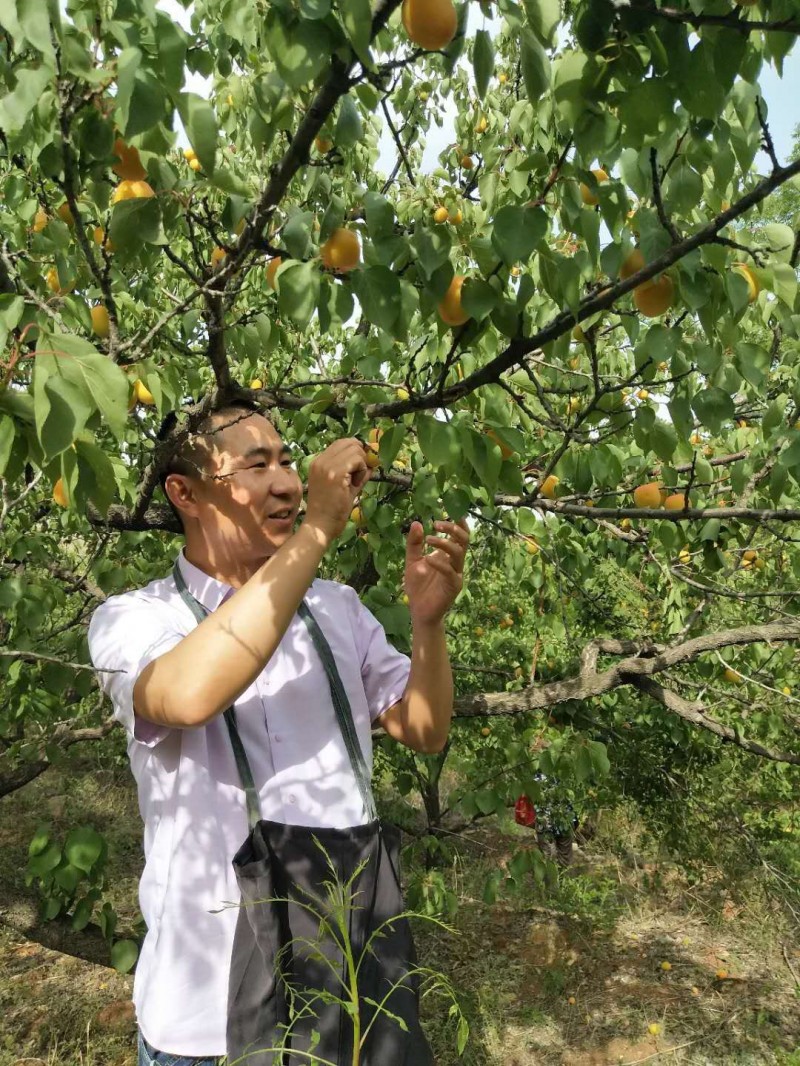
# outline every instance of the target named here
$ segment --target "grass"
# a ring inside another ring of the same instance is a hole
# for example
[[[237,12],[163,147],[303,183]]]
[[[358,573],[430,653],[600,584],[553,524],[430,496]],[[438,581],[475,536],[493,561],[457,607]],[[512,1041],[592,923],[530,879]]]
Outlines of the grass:
[[[530,890],[487,906],[482,900],[484,877],[508,856],[527,831],[511,823],[488,820],[460,841],[444,877],[459,899],[455,936],[422,921],[414,928],[421,964],[444,970],[457,988],[471,1026],[471,1039],[460,1060],[443,1001],[423,1002],[423,1019],[440,1066],[600,1066],[617,1063],[662,1062],[674,1066],[800,1066],[800,992],[790,970],[800,974],[800,945],[777,912],[755,892],[727,892],[714,868],[699,882],[691,882],[677,864],[660,862],[639,848],[635,825],[618,812],[601,819],[599,833],[562,876],[558,889],[545,900]],[[39,822],[48,820],[62,837],[71,826],[88,822],[107,836],[110,849],[111,898],[123,929],[136,920],[142,841],[135,791],[120,735],[101,754],[84,749],[1,803],[0,844],[5,859],[0,876],[0,1066],[133,1066],[135,1029],[130,1000],[133,979],[109,969],[105,944],[98,938],[76,936],[54,924],[37,925],[35,898],[23,882],[27,845]]]

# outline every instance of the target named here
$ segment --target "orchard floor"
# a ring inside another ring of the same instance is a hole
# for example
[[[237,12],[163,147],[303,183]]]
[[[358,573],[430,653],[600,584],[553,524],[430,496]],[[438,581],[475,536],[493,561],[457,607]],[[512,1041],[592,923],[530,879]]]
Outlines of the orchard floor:
[[[620,859],[603,827],[587,849],[577,851],[555,901],[508,900],[488,906],[482,902],[482,879],[495,862],[510,854],[523,830],[510,825],[485,824],[462,842],[446,877],[461,901],[452,934],[424,921],[414,927],[421,962],[448,973],[458,992],[471,1027],[470,1041],[459,1059],[445,1001],[424,1002],[424,1020],[441,1066],[595,1066],[649,1062],[683,1066],[766,1064],[800,1066],[800,942],[762,902],[736,903],[710,869],[707,883],[690,888],[679,869],[631,853]],[[109,894],[124,930],[134,919],[142,848],[136,795],[119,747],[112,744],[100,763],[86,748],[0,803],[0,1066],[134,1066],[134,1024],[130,996],[133,979],[109,969],[104,941],[89,931],[77,936],[54,923],[37,924],[35,894],[23,883],[27,846],[38,824],[47,821],[61,838],[72,826],[89,823],[105,834],[110,844]]]

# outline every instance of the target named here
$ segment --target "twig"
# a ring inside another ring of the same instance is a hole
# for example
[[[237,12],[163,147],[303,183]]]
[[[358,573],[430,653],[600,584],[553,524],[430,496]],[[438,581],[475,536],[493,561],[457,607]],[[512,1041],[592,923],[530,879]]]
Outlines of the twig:
[[[663,203],[660,180],[658,172],[657,159],[657,151],[655,147],[650,148],[650,159],[654,200],[660,222],[670,235],[673,244],[678,244],[681,240],[681,235],[677,229],[667,216]]]

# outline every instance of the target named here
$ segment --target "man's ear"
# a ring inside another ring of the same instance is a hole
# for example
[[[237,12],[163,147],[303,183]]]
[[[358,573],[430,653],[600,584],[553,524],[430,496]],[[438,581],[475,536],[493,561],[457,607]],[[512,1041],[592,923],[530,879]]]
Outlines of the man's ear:
[[[166,478],[164,484],[164,491],[176,509],[185,517],[197,517],[198,508],[193,479],[185,475],[171,472]]]

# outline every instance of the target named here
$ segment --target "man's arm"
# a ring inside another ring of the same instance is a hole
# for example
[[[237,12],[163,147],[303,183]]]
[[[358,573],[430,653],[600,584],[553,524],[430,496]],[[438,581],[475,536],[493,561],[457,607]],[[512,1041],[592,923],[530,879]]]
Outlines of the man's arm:
[[[376,721],[390,736],[416,751],[427,754],[439,753],[445,746],[449,732],[453,707],[453,680],[446,640],[444,621],[429,625],[414,625],[412,632],[412,651],[410,676],[402,699],[380,715]]]

